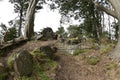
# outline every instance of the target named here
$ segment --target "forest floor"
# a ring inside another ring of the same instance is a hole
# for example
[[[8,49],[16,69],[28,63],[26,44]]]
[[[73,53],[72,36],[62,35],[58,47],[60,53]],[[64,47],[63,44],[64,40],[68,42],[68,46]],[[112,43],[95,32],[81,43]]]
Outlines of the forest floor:
[[[120,75],[119,71],[120,71],[119,65],[115,62],[111,60],[111,59],[104,55],[101,55],[96,51],[93,52],[85,53],[83,55],[71,56],[73,55],[68,54],[64,54],[64,52],[58,52],[59,60],[57,61],[60,65],[60,66],[57,71],[56,74],[55,80],[120,80],[120,76],[118,75]],[[100,61],[95,65],[91,65],[87,63],[87,57],[89,57],[90,56],[96,56],[100,58]],[[83,58],[81,58],[81,56],[85,57]]]
[[[81,54],[80,54],[76,56],[70,55],[72,54],[66,54],[68,53],[64,52],[58,50],[58,53],[57,51],[56,55],[58,59],[56,59],[56,61],[59,65],[57,69],[56,68],[55,79],[53,80],[120,80],[120,67],[118,63],[117,63],[107,56],[107,54],[99,54],[99,52],[94,50]],[[9,53],[18,52],[19,50],[26,49],[29,51],[33,51],[32,50],[39,47],[43,45],[52,45],[56,44],[56,41],[29,41],[31,42],[27,42],[26,44],[19,47],[9,52]],[[88,64],[87,59],[91,56],[96,56],[100,59],[99,61],[96,65],[92,65]],[[4,63],[7,58],[3,57],[0,57],[0,62]]]

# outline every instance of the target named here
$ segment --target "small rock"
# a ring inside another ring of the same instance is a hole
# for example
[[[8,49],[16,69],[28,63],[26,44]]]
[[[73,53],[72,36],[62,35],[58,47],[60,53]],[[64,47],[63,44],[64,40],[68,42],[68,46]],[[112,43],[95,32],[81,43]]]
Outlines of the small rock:
[[[2,63],[0,63],[0,67],[4,67],[4,64]]]

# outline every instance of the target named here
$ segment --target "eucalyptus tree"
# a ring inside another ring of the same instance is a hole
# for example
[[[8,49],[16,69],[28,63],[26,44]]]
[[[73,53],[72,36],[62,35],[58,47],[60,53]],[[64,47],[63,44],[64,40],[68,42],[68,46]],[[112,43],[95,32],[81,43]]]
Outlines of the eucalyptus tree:
[[[118,19],[119,23],[120,21],[120,6],[119,3],[120,5],[120,0],[104,0],[107,2],[111,5],[112,8],[107,8],[103,5],[100,4],[102,0],[98,3],[97,2],[93,0],[88,0],[91,1],[95,4],[95,6],[99,8],[108,14]],[[35,7],[37,4],[38,0],[31,0],[29,4],[29,6],[27,10],[26,22],[25,37],[26,38],[30,39],[31,37],[32,36],[30,32],[32,31],[33,33],[33,21],[32,20],[34,19]],[[59,3],[58,8],[60,5],[61,10],[61,12],[63,8],[67,8],[71,10],[71,13],[75,12],[73,13],[75,14],[79,14],[77,11],[77,9],[78,11],[81,5],[79,5],[82,0],[57,0],[53,0],[57,3]],[[120,34],[119,35],[118,44],[116,46],[114,53],[119,53],[120,51]],[[68,11],[68,10],[64,10],[64,12],[69,12]],[[75,7],[70,8],[68,7],[73,6]],[[76,3],[76,6],[74,6],[74,3]],[[61,5],[64,5],[64,7],[61,7]],[[66,2],[65,1],[69,3],[63,4]],[[83,0],[83,1],[87,1],[85,0]],[[62,14],[66,15],[64,13]],[[68,5],[70,6],[65,6]],[[88,6],[87,4],[86,6]],[[118,32],[120,33],[120,31]]]
[[[52,0],[55,1],[57,3],[60,8],[60,12],[65,15],[67,15],[64,13],[69,13],[69,17],[73,12],[76,16],[77,15],[83,14],[81,13],[79,14],[78,10],[79,11],[83,12],[84,15],[84,13],[85,12],[80,10],[85,10],[86,8],[85,6],[84,9],[80,9],[82,8],[79,6],[84,6],[80,3],[83,1],[94,3],[95,6],[99,9],[107,13],[107,14],[112,16],[118,20],[120,26],[120,0]],[[119,53],[120,51],[120,34],[119,35],[118,42],[115,49],[113,53]],[[120,29],[119,28],[119,33],[120,33]],[[86,6],[88,6],[87,3]],[[72,16],[74,16],[73,14]],[[108,7],[109,6],[111,7]]]
[[[108,14],[116,18],[117,20],[118,18],[119,24],[120,26],[120,7],[119,3],[120,5],[120,0],[105,0],[105,2],[109,3],[112,8],[107,8],[106,6],[99,4],[103,2],[100,2],[103,1],[104,0],[98,0],[100,1],[99,3],[93,0],[88,0],[91,1],[92,1],[96,7],[102,10]],[[32,35],[31,36],[31,31],[33,34],[33,27],[34,27],[33,23],[35,10],[35,6],[37,5],[38,0],[31,0],[29,4],[29,6],[27,10],[27,12],[26,16],[27,14],[26,18],[25,22],[26,21],[25,25],[26,23],[25,28],[25,38],[30,39]],[[71,10],[70,14],[71,13],[75,12],[73,13],[75,14],[79,14],[77,11],[77,9],[78,11],[81,5],[79,5],[82,0],[59,0],[54,0],[55,3],[59,3],[58,8],[60,5],[61,10],[60,8],[61,12],[63,8],[67,8]],[[115,48],[113,53],[119,53],[120,51],[120,34],[119,35],[118,42],[116,46],[116,48]],[[68,11],[68,10],[64,10],[64,12],[69,12]],[[64,1],[68,2],[70,3],[64,4],[66,2]],[[75,7],[70,8],[68,7],[73,6]],[[76,3],[76,6],[74,6],[74,3]],[[61,5],[65,5],[63,6],[65,7],[61,7]],[[119,28],[119,33],[120,33],[120,29]],[[83,1],[87,1],[85,0],[83,0]],[[64,13],[62,14],[66,15]],[[65,6],[68,5],[70,6]],[[88,6],[87,4],[86,6]],[[74,16],[73,14],[72,16]],[[71,2],[72,1],[74,2]]]
[[[10,1],[13,5],[14,3],[14,12],[17,13],[18,13],[18,14],[19,19],[16,21],[19,21],[18,25],[19,23],[18,32],[18,36],[22,35],[21,34],[21,29],[23,25],[22,25],[25,19],[26,12],[28,7],[29,3],[30,0],[9,0],[9,3]],[[15,24],[16,24],[16,23],[15,22]]]
[[[59,29],[55,32],[60,35],[64,35],[65,31],[64,27],[61,26],[57,28]]]
[[[79,37],[80,37],[82,33],[82,29],[81,26],[75,25],[71,25],[66,29],[68,30],[68,34],[70,34],[70,37],[74,38]]]
[[[18,22],[14,24],[16,25],[18,23],[17,27],[19,24],[18,32],[18,36],[22,35],[21,34],[21,30],[22,26],[25,26],[22,24],[26,24],[24,23],[25,21],[26,14],[30,1],[31,0],[9,0],[9,3],[10,1],[13,5],[14,3],[14,12],[17,13],[18,13],[18,15],[19,19],[15,21],[12,22],[12,23],[17,21]],[[34,12],[38,12],[36,11],[42,8],[42,6],[39,6],[45,1],[39,1],[38,5],[35,6],[35,10],[37,10]]]
[[[112,16],[118,20],[118,23],[120,25],[120,5],[119,4],[120,4],[120,0],[105,0],[111,6],[111,8],[108,8],[100,4],[101,3],[101,1],[98,3],[99,2],[93,1],[94,4],[95,4],[95,6],[97,6],[99,9],[103,10],[105,12],[108,14]],[[118,42],[115,48],[112,53],[117,56],[120,53],[120,29],[119,29],[119,34],[118,34],[119,36],[118,36],[119,38],[118,38]],[[120,28],[120,27],[119,27]],[[119,57],[119,56],[118,57]]]
[[[25,24],[24,37],[24,38],[30,40],[31,38],[34,34],[34,20],[35,12],[35,8],[38,2],[38,0],[30,0],[30,2],[27,10]]]
[[[60,8],[60,13],[64,16],[66,17],[66,15],[69,19],[69,17],[73,17],[78,20],[81,20],[82,17],[84,20],[84,28],[88,34],[96,40],[98,41],[100,37],[102,31],[101,26],[101,13],[102,15],[101,11],[99,11],[91,0],[55,0],[55,3],[58,4],[59,10]],[[64,17],[62,20],[64,21]]]

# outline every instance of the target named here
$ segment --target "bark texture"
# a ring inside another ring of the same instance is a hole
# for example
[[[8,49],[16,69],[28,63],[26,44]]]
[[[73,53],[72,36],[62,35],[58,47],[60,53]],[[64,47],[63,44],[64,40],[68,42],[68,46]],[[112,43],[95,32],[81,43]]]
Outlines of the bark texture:
[[[31,38],[34,34],[34,20],[35,12],[35,8],[38,2],[38,0],[30,0],[29,6],[27,10],[26,18],[25,22],[26,20],[25,25],[25,27],[24,38],[30,40]]]
[[[113,7],[114,7],[114,10],[116,14],[116,16],[119,22],[119,25],[120,25],[120,0],[109,0]],[[118,38],[118,42],[114,50],[113,50],[112,55],[115,55],[116,58],[118,57],[119,58],[120,57],[120,26],[119,26],[119,38]],[[119,55],[118,54],[119,54]],[[113,57],[114,57],[114,56]]]
[[[114,9],[110,9],[110,10],[102,6],[95,2],[93,1],[95,0],[92,0],[95,5],[102,10],[107,13],[107,14],[112,16],[116,18],[117,20],[118,18],[119,26],[120,24],[120,0],[106,0],[110,2],[113,8]],[[115,48],[111,53],[112,57],[115,58],[119,59],[120,58],[120,25],[119,27],[119,35],[118,33],[119,37],[118,35],[119,39],[118,37],[118,42]]]

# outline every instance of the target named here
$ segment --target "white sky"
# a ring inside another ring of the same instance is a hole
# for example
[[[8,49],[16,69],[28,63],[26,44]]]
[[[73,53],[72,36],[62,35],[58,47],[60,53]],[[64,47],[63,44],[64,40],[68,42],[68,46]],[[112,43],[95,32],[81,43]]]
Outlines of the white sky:
[[[40,12],[36,13],[35,22],[35,28],[34,26],[35,31],[40,31],[40,29],[42,29],[46,27],[51,27],[55,32],[59,26],[60,28],[60,20],[61,16],[58,11],[59,10],[55,10],[54,12],[49,10],[49,9],[45,4],[44,9],[38,11]],[[14,13],[14,9],[12,4],[8,2],[10,0],[2,0],[4,1],[0,1],[0,12],[1,10],[0,15],[0,24],[2,22],[8,26],[9,28],[8,21],[9,21],[13,19],[18,15]],[[72,21],[74,22],[69,24],[80,24],[80,22],[76,21]],[[108,26],[108,21],[107,17],[108,18],[106,14],[106,18],[105,19],[106,19],[105,24],[106,22],[106,26]],[[65,28],[69,26],[67,25],[63,25]],[[111,20],[112,21],[113,21],[112,17]]]
[[[36,13],[35,22],[35,29],[34,27],[35,31],[40,31],[38,30],[42,29],[46,27],[51,27],[55,32],[59,26],[60,28],[60,21],[61,15],[60,15],[58,10],[53,11],[55,12],[48,10],[50,9],[46,6],[43,7],[46,7],[38,12],[40,13]],[[8,24],[8,20],[9,21],[13,19],[18,15],[14,13],[14,9],[12,4],[8,2],[10,0],[4,0],[0,2],[0,12],[1,10],[0,15],[0,24],[2,22],[8,26],[9,26]],[[78,22],[75,21],[72,23],[76,24],[80,24]],[[68,25],[62,25],[66,28]]]
[[[0,24],[2,22],[6,24],[7,24],[9,20],[14,19],[15,15],[13,10],[13,6],[9,4],[11,3],[8,3],[8,0],[4,0],[0,2]]]

